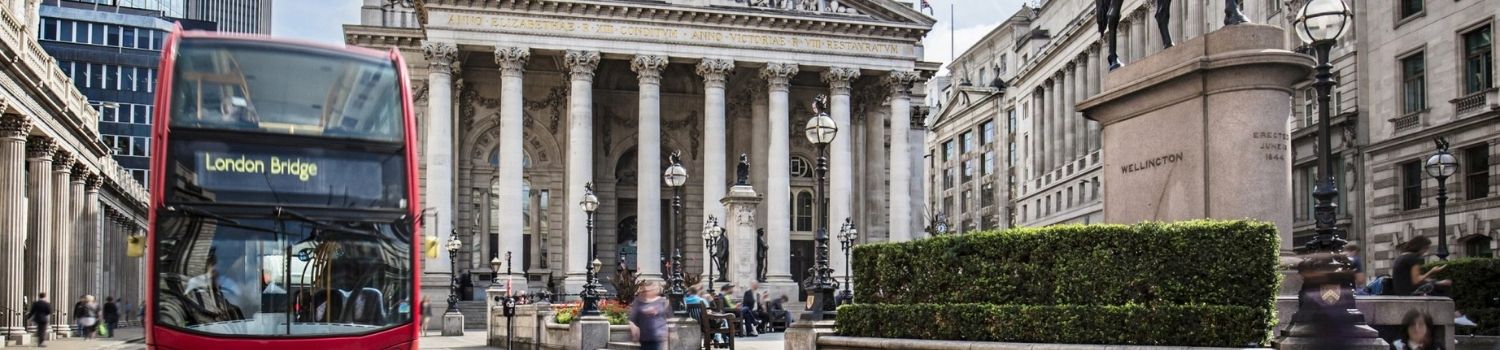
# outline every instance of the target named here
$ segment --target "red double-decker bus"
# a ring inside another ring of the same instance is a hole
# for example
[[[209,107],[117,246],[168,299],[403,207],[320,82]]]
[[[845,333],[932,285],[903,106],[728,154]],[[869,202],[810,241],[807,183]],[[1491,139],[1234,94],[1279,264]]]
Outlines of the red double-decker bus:
[[[151,227],[147,239],[148,274],[147,348],[178,350],[303,349],[415,349],[419,315],[419,209],[412,108],[404,62],[398,52],[332,47],[240,35],[177,30],[168,38],[161,64],[153,141]]]

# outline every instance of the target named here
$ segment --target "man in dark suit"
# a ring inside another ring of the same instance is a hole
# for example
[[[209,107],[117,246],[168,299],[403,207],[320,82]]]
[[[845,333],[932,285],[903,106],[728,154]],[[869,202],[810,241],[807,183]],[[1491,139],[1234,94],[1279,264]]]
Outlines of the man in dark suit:
[[[46,293],[39,293],[38,297],[31,305],[27,312],[27,319],[31,320],[36,326],[37,338],[38,347],[46,347],[45,342],[47,338],[48,328],[50,317],[53,312],[52,306],[46,299]]]
[[[758,282],[752,282],[745,292],[743,298],[740,303],[740,313],[746,329],[745,335],[753,337],[758,336],[758,330],[759,320],[758,313],[760,310],[759,299],[757,294],[759,285]]]

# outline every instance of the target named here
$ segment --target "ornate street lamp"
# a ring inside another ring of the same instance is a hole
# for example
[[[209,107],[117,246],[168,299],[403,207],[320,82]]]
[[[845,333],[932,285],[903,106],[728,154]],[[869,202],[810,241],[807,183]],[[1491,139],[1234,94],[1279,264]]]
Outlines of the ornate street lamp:
[[[1438,245],[1436,253],[1440,260],[1446,260],[1449,254],[1446,231],[1446,203],[1448,199],[1446,188],[1446,179],[1456,173],[1458,166],[1456,159],[1449,151],[1449,142],[1441,137],[1435,140],[1437,147],[1437,152],[1427,159],[1425,163],[1425,169],[1427,173],[1438,181],[1438,193],[1437,197],[1438,207]]]
[[[687,171],[682,165],[680,159],[680,151],[674,151],[669,157],[669,166],[663,174],[665,183],[673,189],[673,231],[679,233],[673,235],[675,239],[671,264],[672,269],[669,281],[670,285],[667,293],[672,303],[674,317],[687,317],[684,298],[687,293],[683,276],[682,251],[685,247],[685,239],[681,222],[683,216],[682,205],[682,186],[686,183],[688,176]]]
[[[1349,258],[1339,253],[1347,242],[1336,225],[1338,191],[1333,170],[1336,159],[1331,155],[1329,95],[1331,88],[1336,84],[1332,79],[1329,57],[1332,47],[1346,30],[1352,14],[1347,5],[1340,0],[1313,0],[1300,10],[1294,22],[1296,35],[1306,44],[1312,47],[1317,62],[1315,80],[1312,86],[1316,89],[1319,115],[1318,132],[1318,180],[1313,195],[1317,201],[1314,211],[1317,235],[1304,246],[1304,258],[1296,267],[1303,281],[1302,287],[1298,294],[1298,309],[1282,346],[1311,346],[1325,349],[1330,342],[1338,342],[1350,349],[1385,348],[1385,343],[1378,338],[1376,332],[1364,324],[1364,317],[1356,307],[1353,293],[1355,273]]]
[[[720,227],[716,218],[711,215],[709,215],[705,222],[702,236],[707,254],[709,264],[706,265],[708,273],[707,288],[710,292],[714,290],[714,271],[716,265],[721,264],[718,260],[719,255],[725,253],[720,250],[720,241],[723,237],[724,228]]]
[[[819,321],[832,316],[836,309],[836,304],[832,299],[835,288],[831,275],[832,269],[829,265],[830,248],[828,226],[830,221],[826,211],[817,216],[818,223],[815,234],[815,265],[808,277],[807,290],[814,298],[812,312],[804,314],[804,320]],[[813,108],[815,115],[806,123],[805,132],[807,139],[817,147],[815,199],[818,204],[825,203],[828,167],[827,147],[835,138],[838,130],[834,121],[826,112],[827,96],[819,95],[814,99]]]
[[[587,182],[583,198],[579,204],[586,214],[587,219],[586,228],[588,240],[586,247],[588,258],[591,262],[586,266],[587,270],[586,282],[580,295],[584,303],[580,315],[585,316],[596,316],[601,314],[598,308],[599,293],[598,289],[597,274],[601,264],[594,256],[593,240],[594,234],[594,214],[600,204],[592,189],[592,182]]]
[[[459,274],[456,258],[458,253],[462,246],[462,243],[456,231],[451,235],[446,247],[449,253],[451,270],[450,294],[448,298],[448,309],[444,312],[449,313],[459,313],[457,305],[460,291]]]
[[[852,264],[851,255],[851,250],[854,246],[858,237],[857,229],[851,218],[846,218],[845,222],[842,226],[839,238],[845,257],[845,280],[843,284],[843,289],[838,299],[840,304],[849,303],[853,303],[853,296],[850,287],[852,276],[850,273],[850,268]]]

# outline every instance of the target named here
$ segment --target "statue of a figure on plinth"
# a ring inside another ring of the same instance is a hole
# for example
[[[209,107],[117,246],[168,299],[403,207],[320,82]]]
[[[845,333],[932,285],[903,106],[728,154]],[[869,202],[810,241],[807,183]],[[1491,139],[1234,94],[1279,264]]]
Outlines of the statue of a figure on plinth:
[[[767,280],[768,256],[768,242],[766,236],[766,232],[764,228],[757,229],[757,243],[756,260],[757,264],[756,277],[756,281],[764,282]]]
[[[742,153],[739,158],[739,162],[736,166],[736,177],[735,186],[748,186],[749,184],[750,169],[749,160],[747,154]]]
[[[1124,65],[1116,51],[1116,34],[1122,15],[1122,5],[1124,0],[1096,0],[1096,22],[1100,33],[1106,37],[1109,53],[1106,61],[1111,71]],[[1170,11],[1172,0],[1154,0],[1154,17],[1158,26],[1158,31],[1162,37],[1163,49],[1173,47],[1173,40],[1168,25],[1171,15]],[[1240,24],[1248,22],[1240,9],[1241,0],[1225,0],[1225,14],[1223,22],[1226,26]],[[1209,0],[1188,0],[1192,1],[1211,1]]]

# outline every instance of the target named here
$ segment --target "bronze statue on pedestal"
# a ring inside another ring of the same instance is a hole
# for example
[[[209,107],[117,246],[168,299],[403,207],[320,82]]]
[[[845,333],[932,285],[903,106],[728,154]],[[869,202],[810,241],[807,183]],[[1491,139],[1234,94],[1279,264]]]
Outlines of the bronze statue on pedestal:
[[[1106,61],[1111,71],[1124,65],[1116,51],[1116,34],[1121,18],[1123,0],[1096,0],[1096,22],[1100,33],[1105,36],[1109,52]],[[1172,0],[1154,0],[1154,15],[1163,44],[1163,49],[1173,47],[1173,41],[1169,28],[1170,12]],[[1225,26],[1241,24],[1248,21],[1240,10],[1241,0],[1225,0],[1225,13],[1224,22]],[[1207,0],[1189,0],[1193,1],[1209,1]]]

